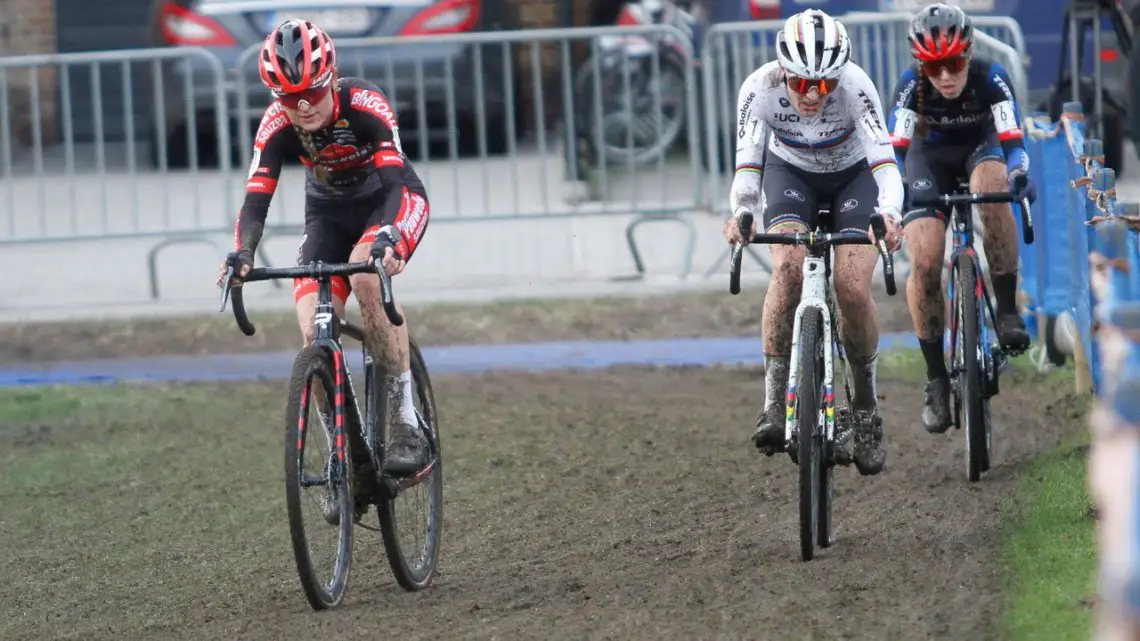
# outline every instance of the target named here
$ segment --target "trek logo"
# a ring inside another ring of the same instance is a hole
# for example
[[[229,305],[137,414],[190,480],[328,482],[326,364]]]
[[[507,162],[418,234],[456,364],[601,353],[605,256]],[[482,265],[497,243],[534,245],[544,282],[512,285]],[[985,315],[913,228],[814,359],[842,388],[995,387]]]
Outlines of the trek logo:
[[[1002,91],[1004,93],[1007,100],[1012,103],[1015,99],[1009,87],[1002,77],[1000,73],[995,73],[992,78],[992,80]]]
[[[882,127],[878,113],[874,103],[864,90],[860,90],[858,94],[865,108],[866,119],[867,125],[877,132],[882,132]]]
[[[755,93],[751,91],[741,106],[738,121],[738,138],[743,139],[746,133],[745,126],[746,118],[751,105],[755,97]]]
[[[398,126],[396,116],[389,103],[381,94],[368,90],[353,88],[351,92],[351,106],[365,112],[370,113],[384,120],[390,129],[394,129]]]

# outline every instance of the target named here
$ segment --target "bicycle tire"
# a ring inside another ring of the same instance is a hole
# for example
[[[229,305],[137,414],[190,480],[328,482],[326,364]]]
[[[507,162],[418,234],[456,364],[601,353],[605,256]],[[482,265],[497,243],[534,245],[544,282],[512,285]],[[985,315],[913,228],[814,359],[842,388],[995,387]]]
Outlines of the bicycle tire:
[[[336,502],[339,511],[337,555],[331,579],[327,585],[322,585],[314,569],[304,525],[302,510],[301,466],[306,436],[310,382],[317,379],[323,387],[326,399],[335,399],[335,372],[329,352],[323,347],[309,346],[299,352],[295,359],[290,380],[285,430],[285,472],[287,513],[293,550],[299,577],[305,595],[314,611],[337,607],[343,602],[351,563],[352,538],[354,510],[351,482],[351,455],[347,439],[332,439],[344,443],[344,457],[328,469],[327,482],[337,484]],[[335,462],[339,457],[331,457]]]
[[[818,429],[820,404],[819,392],[822,382],[818,356],[821,333],[821,312],[814,308],[806,308],[803,313],[798,344],[799,354],[799,370],[796,383],[795,416],[797,423],[797,443],[800,478],[800,529],[801,559],[806,562],[812,560],[818,543],[821,490],[822,445],[823,435]]]
[[[958,383],[962,414],[966,435],[968,479],[971,483],[978,481],[983,470],[988,448],[985,422],[983,414],[981,368],[979,350],[979,321],[977,293],[977,273],[973,257],[962,252],[955,259],[956,294],[958,311],[958,339],[963,361]]]
[[[398,535],[398,524],[393,508],[394,498],[386,498],[378,503],[377,508],[382,538],[390,567],[400,586],[407,591],[419,591],[431,584],[437,566],[443,522],[443,487],[442,458],[438,428],[438,417],[432,385],[420,349],[414,341],[409,340],[411,368],[414,389],[423,410],[423,419],[428,428],[428,436],[431,450],[435,463],[433,469],[421,483],[431,482],[428,510],[427,537],[420,552],[423,560],[421,567],[413,567],[408,560]],[[386,421],[380,421],[380,425],[386,425]]]

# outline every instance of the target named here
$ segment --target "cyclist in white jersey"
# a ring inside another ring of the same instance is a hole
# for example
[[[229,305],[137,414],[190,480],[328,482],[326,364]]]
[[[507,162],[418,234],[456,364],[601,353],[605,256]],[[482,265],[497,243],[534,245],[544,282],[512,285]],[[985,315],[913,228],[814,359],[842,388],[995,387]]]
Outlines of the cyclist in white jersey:
[[[747,211],[762,219],[768,233],[791,233],[822,228],[826,231],[866,231],[870,236],[870,217],[877,208],[886,221],[888,247],[894,252],[901,243],[901,214],[903,187],[876,87],[862,68],[850,61],[850,42],[842,24],[822,11],[808,10],[790,17],[777,37],[777,60],[762,65],[740,87],[736,168],[730,200],[733,215],[725,224],[725,236],[731,244],[741,240],[738,217]],[[862,475],[879,474],[886,458],[876,400],[876,365],[879,336],[876,310],[870,291],[878,256],[872,246],[836,246],[833,270],[835,293],[840,315],[840,332],[853,375],[852,413],[856,422],[854,462]],[[773,275],[765,297],[762,324],[766,370],[765,402],[752,438],[756,446],[768,456],[784,450],[784,417],[794,312],[800,293],[804,247],[771,246]],[[819,217],[820,206],[831,210],[825,219]]]

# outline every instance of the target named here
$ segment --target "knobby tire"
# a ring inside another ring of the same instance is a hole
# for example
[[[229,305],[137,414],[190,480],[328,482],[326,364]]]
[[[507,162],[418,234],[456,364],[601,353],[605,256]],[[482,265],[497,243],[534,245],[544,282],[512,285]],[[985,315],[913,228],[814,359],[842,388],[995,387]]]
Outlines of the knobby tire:
[[[799,371],[796,384],[795,413],[797,424],[797,440],[800,483],[800,526],[801,557],[804,562],[813,559],[820,529],[819,519],[822,488],[821,468],[825,466],[822,456],[823,435],[818,429],[820,404],[821,400],[819,393],[822,385],[822,372],[819,367],[819,348],[822,335],[820,310],[808,307],[803,313],[798,344],[799,354]]]
[[[417,591],[426,588],[433,579],[438,559],[443,520],[443,481],[438,418],[431,381],[421,353],[416,343],[409,339],[411,370],[414,391],[421,405],[424,421],[430,428],[429,442],[436,465],[423,481],[411,489],[417,489],[426,483],[432,484],[428,500],[428,510],[427,536],[422,549],[414,551],[422,562],[412,565],[400,542],[398,521],[393,508],[394,499],[387,498],[378,502],[377,508],[381,532],[387,557],[392,571],[401,587],[408,591]],[[387,416],[377,423],[383,433],[387,421]],[[386,434],[380,433],[380,442],[386,442]]]
[[[958,340],[961,347],[963,359],[959,382],[959,392],[962,418],[966,434],[968,476],[969,482],[977,482],[986,465],[987,453],[986,427],[982,401],[982,374],[978,350],[989,346],[979,346],[979,328],[978,301],[976,296],[977,276],[974,259],[965,252],[957,256],[955,268],[957,301],[959,316],[959,333]]]
[[[299,352],[295,359],[290,380],[285,430],[285,475],[288,518],[293,550],[299,577],[305,595],[314,611],[335,608],[343,602],[350,568],[354,510],[351,484],[352,472],[348,439],[344,439],[345,456],[339,473],[329,474],[328,482],[338,484],[336,495],[339,515],[337,556],[328,586],[323,585],[314,568],[309,548],[302,509],[303,493],[301,468],[305,443],[313,428],[322,430],[319,419],[314,426],[308,424],[308,404],[313,403],[311,390],[306,398],[305,394],[312,380],[323,387],[325,396],[329,401],[329,420],[334,422],[335,376],[331,355],[323,347],[309,346]],[[313,525],[319,527],[332,527],[322,519]],[[306,407],[302,407],[302,399],[307,400]]]

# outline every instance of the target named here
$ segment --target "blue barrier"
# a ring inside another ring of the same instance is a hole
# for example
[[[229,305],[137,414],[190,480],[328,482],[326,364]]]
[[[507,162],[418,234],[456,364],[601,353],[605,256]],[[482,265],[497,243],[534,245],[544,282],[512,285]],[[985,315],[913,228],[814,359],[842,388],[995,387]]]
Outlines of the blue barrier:
[[[1098,309],[1093,290],[1102,296],[1111,291],[1114,300],[1140,300],[1140,251],[1135,222],[1116,215],[1115,172],[1104,167],[1103,141],[1084,138],[1083,108],[1079,102],[1066,102],[1059,120],[1051,123],[1045,115],[1035,114],[1026,120],[1027,145],[1031,159],[1031,176],[1039,188],[1039,197],[1033,208],[1036,241],[1033,247],[1022,245],[1022,288],[1028,313],[1046,321],[1034,323],[1037,330],[1035,337],[1052,361],[1071,355],[1076,366],[1078,391],[1102,394],[1102,348],[1095,328],[1104,320],[1104,306]],[[1060,328],[1068,323],[1075,327],[1075,335],[1068,341]],[[1105,273],[1102,285],[1097,288],[1093,265]]]

